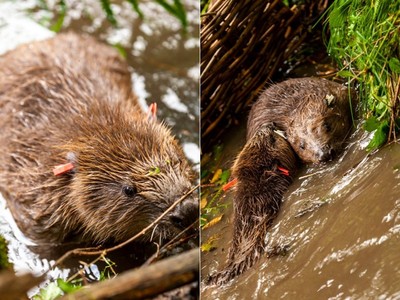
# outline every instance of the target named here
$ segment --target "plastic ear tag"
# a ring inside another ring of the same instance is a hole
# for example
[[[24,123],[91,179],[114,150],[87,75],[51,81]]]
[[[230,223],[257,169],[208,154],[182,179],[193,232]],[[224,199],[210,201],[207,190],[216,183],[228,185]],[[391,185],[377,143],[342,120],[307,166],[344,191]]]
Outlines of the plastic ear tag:
[[[282,174],[286,176],[290,176],[289,170],[286,169],[282,167],[278,167],[278,170],[281,171]]]
[[[157,103],[151,103],[149,107],[149,109],[147,115],[148,120],[156,120],[157,107]]]
[[[229,182],[222,187],[222,190],[225,192],[237,184],[237,178],[235,178]]]
[[[55,176],[58,176],[66,173],[74,169],[74,165],[71,163],[68,163],[60,165],[54,167],[53,172]]]

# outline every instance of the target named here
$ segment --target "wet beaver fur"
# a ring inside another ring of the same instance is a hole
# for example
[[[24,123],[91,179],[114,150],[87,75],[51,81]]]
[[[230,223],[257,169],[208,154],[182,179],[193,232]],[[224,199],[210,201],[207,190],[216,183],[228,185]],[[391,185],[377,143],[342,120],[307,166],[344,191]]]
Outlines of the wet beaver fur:
[[[250,268],[255,262],[266,250],[267,245],[266,234],[279,210],[283,195],[292,181],[298,161],[317,163],[325,162],[332,159],[341,146],[349,132],[352,123],[348,88],[337,83],[323,79],[313,78],[303,78],[299,79],[290,79],[281,83],[273,85],[264,91],[252,108],[248,120],[247,141],[244,147],[236,159],[232,168],[232,177],[237,179],[236,190],[233,201],[234,207],[234,220],[233,241],[230,247],[227,265],[223,270],[211,276],[207,281],[212,284],[223,284]]]
[[[26,236],[39,243],[58,243],[75,239],[92,244],[123,241],[133,236],[151,223],[191,188],[193,173],[180,147],[168,128],[142,112],[131,89],[131,80],[128,68],[115,50],[88,37],[81,37],[70,33],[59,35],[52,39],[24,45],[0,57],[0,188],[19,227]],[[198,217],[198,200],[192,195],[180,204],[149,233],[141,237],[141,241],[170,239]],[[57,176],[52,171],[55,166],[72,162],[73,170]]]

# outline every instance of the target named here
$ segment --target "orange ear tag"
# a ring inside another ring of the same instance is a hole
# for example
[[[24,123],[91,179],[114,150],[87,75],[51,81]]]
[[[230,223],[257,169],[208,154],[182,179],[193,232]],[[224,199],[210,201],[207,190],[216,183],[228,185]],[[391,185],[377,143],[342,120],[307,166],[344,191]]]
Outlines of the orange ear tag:
[[[222,190],[225,192],[229,189],[236,185],[237,183],[237,178],[235,178],[229,182],[222,187]]]
[[[71,163],[66,163],[66,164],[55,166],[53,170],[54,175],[57,176],[64,174],[74,169],[74,165]]]
[[[149,109],[147,115],[148,120],[152,119],[155,120],[156,120],[157,107],[157,103],[151,103],[149,107]]]
[[[281,171],[282,174],[286,176],[290,176],[289,172],[290,171],[282,167],[278,167],[278,170]]]

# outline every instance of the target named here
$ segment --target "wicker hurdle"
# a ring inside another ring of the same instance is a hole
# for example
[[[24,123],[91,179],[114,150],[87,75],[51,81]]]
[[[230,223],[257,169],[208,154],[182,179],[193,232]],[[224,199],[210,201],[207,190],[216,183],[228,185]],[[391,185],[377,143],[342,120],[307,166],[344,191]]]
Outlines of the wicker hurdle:
[[[253,102],[263,87],[276,73],[283,64],[299,47],[311,30],[310,27],[327,7],[329,1],[306,1],[301,5],[286,6],[279,0],[217,0],[212,3],[207,13],[202,16],[201,25],[201,113],[202,147],[204,152],[219,138],[235,117]]]

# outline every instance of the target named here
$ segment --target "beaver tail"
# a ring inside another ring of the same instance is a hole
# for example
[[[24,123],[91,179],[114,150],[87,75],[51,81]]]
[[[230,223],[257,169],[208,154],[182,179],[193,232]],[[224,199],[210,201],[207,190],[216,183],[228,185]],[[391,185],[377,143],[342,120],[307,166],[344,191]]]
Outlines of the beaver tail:
[[[228,263],[223,270],[210,277],[208,283],[220,285],[225,283],[248,269],[265,253],[267,244],[266,237],[267,232],[278,213],[283,195],[292,181],[292,177],[296,170],[296,157],[289,143],[282,137],[275,132],[273,125],[263,125],[247,142],[245,146],[238,156],[233,167],[233,175],[237,180],[236,192],[234,196],[234,225],[233,240],[229,252]]]

